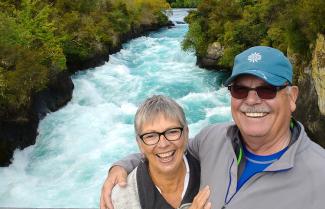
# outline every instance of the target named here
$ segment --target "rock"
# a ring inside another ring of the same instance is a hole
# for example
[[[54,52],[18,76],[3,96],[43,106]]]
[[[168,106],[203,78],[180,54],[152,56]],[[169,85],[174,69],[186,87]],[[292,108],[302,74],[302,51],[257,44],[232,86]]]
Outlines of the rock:
[[[43,119],[47,113],[55,111],[67,104],[71,100],[74,87],[73,83],[68,72],[64,71],[57,75],[55,79],[51,81],[51,82],[47,88],[35,94],[33,98],[31,109],[32,114],[35,114],[38,120]]]
[[[310,75],[307,74],[303,76],[305,77],[301,77],[298,82],[299,90],[299,96],[297,102],[297,108],[293,115],[298,121],[302,122],[304,126],[309,137],[314,141],[324,147],[325,147],[324,133],[325,125],[325,117],[320,113],[317,101],[318,101],[318,97],[316,91],[314,81]]]
[[[314,48],[312,63],[301,63],[301,59],[295,55],[291,54],[289,49],[288,54],[295,67],[295,80],[299,88],[299,95],[297,103],[297,108],[293,115],[298,120],[303,123],[310,138],[325,148],[325,137],[324,139],[325,121],[324,107],[325,97],[325,79],[324,75],[325,59],[325,54],[324,35],[319,35],[317,40],[315,44],[315,50]]]
[[[69,74],[65,70],[57,75],[55,79],[51,81],[47,88],[33,95],[32,100],[32,105],[28,111],[27,118],[17,118],[9,120],[0,120],[0,166],[8,166],[15,150],[16,149],[22,149],[35,143],[36,138],[38,133],[37,131],[39,120],[43,118],[49,112],[57,110],[66,104],[71,100],[73,88],[73,84]]]
[[[325,46],[324,35],[319,34],[317,39],[312,62],[312,77],[314,81],[315,85],[315,87],[318,97],[318,103],[319,109],[322,115],[325,115]]]
[[[187,24],[185,22],[181,21],[175,21],[176,24]]]
[[[206,58],[211,59],[218,60],[222,55],[223,57],[224,50],[224,46],[223,48],[219,42],[214,42],[208,46]]]
[[[35,143],[35,141],[37,134],[38,120],[35,118],[31,118],[27,120],[4,121],[0,121],[0,166],[8,166],[13,155],[15,149],[22,149],[30,145]]]
[[[197,61],[197,65],[202,68],[211,69],[220,69],[227,68],[224,66],[220,66],[218,63],[218,59],[223,56],[224,51],[224,47],[218,42],[214,42],[211,44],[209,44],[206,55],[203,57],[199,57],[198,55]]]

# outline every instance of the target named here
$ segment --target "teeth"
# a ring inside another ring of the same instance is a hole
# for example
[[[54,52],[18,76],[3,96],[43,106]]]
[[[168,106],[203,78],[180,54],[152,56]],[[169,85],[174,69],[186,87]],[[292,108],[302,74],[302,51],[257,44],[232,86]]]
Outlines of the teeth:
[[[163,158],[169,157],[173,155],[174,153],[174,151],[169,151],[171,152],[161,153],[157,154],[158,157]]]
[[[249,117],[262,117],[268,114],[264,112],[246,112],[245,115]]]

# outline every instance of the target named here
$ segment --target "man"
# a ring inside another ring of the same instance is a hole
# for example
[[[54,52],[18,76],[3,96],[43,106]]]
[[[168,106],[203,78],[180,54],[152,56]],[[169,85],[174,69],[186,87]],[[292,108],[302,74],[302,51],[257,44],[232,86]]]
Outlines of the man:
[[[201,186],[210,185],[210,200],[214,209],[226,208],[231,209],[249,209],[256,208],[271,209],[275,208],[280,209],[318,209],[325,208],[325,179],[325,150],[310,140],[306,133],[302,124],[291,118],[291,113],[296,109],[296,100],[298,96],[298,86],[292,86],[292,67],[288,59],[278,49],[262,46],[257,46],[244,51],[236,56],[231,77],[225,83],[231,93],[231,111],[235,123],[215,124],[203,129],[189,144],[189,151],[201,162]],[[111,170],[103,187],[101,199],[101,208],[112,208],[109,197],[111,188],[116,183],[123,185],[127,174],[121,166],[123,166],[129,173],[137,162],[136,158],[130,156],[130,160],[119,161]]]

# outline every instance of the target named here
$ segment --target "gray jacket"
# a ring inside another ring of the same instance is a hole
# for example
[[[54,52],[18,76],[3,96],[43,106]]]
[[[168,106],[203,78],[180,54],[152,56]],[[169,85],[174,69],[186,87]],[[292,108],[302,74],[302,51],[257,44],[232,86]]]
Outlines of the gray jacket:
[[[190,141],[188,149],[194,157],[200,160],[201,168],[201,188],[206,185],[210,186],[211,192],[210,199],[213,209],[225,208],[230,209],[325,209],[325,150],[309,139],[302,125],[298,123],[300,131],[296,141],[294,141],[280,159],[267,168],[264,172],[256,174],[251,178],[236,192],[238,169],[235,145],[234,141],[238,136],[239,130],[233,123],[221,124],[212,125],[203,129],[194,139]],[[129,157],[116,163],[115,165],[120,165],[130,171],[138,164],[139,158],[134,155],[130,155]]]

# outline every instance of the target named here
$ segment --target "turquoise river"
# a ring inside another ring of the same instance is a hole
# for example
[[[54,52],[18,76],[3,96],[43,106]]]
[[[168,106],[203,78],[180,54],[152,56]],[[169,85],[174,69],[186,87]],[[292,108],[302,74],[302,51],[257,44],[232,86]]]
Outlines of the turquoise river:
[[[188,29],[188,25],[177,23],[175,27],[162,29],[131,41],[123,45],[123,49],[119,52],[110,56],[108,62],[101,66],[77,73],[72,77],[75,87],[72,100],[63,108],[53,113],[49,114],[40,122],[36,144],[15,152],[12,164],[8,167],[0,169],[0,207],[29,207],[56,208],[60,207],[69,208],[98,208],[101,186],[106,176],[107,171],[112,162],[128,154],[138,150],[135,140],[133,125],[133,120],[135,112],[139,103],[149,96],[155,94],[162,94],[172,97],[184,108],[189,124],[191,138],[203,127],[212,123],[227,121],[231,121],[230,104],[230,97],[226,88],[222,86],[222,81],[226,78],[224,73],[202,69],[196,66],[196,58],[193,52],[184,52],[181,48],[181,43]],[[187,12],[186,10],[174,10],[170,20],[177,21],[182,21]]]

